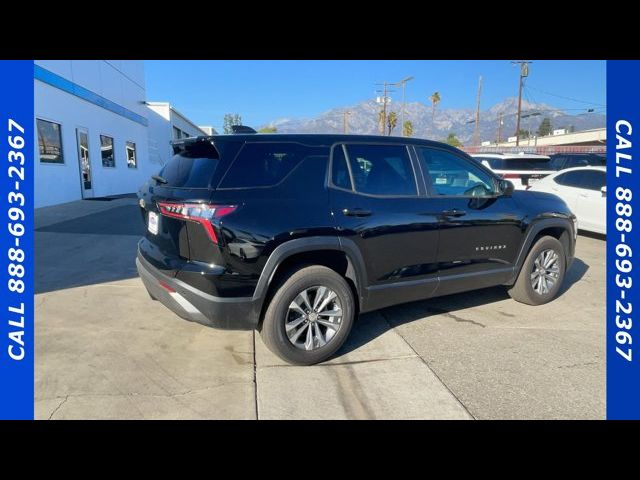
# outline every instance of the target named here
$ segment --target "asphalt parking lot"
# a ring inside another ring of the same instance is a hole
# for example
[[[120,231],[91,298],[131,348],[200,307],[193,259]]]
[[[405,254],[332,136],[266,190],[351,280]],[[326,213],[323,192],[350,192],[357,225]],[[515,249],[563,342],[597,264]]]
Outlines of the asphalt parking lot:
[[[144,229],[134,198],[105,201],[83,201],[36,210],[36,343],[35,414],[38,419],[524,419],[596,419],[605,417],[605,242],[600,238],[579,235],[575,262],[567,277],[561,296],[550,304],[534,308],[513,302],[501,287],[397,306],[361,316],[340,354],[324,364],[311,367],[288,366],[271,354],[253,332],[220,331],[184,321],[157,302],[151,301],[137,275],[134,261],[137,241]]]

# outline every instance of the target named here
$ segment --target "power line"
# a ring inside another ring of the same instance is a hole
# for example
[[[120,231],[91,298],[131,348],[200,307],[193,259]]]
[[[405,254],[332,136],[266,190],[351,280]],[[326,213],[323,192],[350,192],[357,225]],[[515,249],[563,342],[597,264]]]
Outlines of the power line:
[[[541,93],[563,99],[585,104],[606,107],[606,105],[598,103],[585,101],[570,97],[556,94],[528,85],[527,87],[528,89],[532,89]]]

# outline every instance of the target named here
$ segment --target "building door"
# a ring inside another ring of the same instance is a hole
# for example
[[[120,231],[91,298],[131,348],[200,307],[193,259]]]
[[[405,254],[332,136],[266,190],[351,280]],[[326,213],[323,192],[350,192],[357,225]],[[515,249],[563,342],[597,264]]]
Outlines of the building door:
[[[90,198],[94,196],[93,191],[90,157],[89,152],[88,134],[87,130],[78,128],[77,131],[78,157],[79,167],[80,173],[82,198]]]

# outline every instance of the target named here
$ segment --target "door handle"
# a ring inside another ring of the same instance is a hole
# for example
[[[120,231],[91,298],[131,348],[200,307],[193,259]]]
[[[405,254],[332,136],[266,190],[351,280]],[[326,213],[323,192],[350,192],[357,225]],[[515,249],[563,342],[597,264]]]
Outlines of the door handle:
[[[364,217],[372,215],[372,211],[359,208],[355,208],[349,209],[350,208],[345,208],[341,211],[345,216]]]
[[[466,215],[466,211],[457,209],[453,209],[449,210],[445,210],[440,213],[444,216],[456,217],[460,217]]]

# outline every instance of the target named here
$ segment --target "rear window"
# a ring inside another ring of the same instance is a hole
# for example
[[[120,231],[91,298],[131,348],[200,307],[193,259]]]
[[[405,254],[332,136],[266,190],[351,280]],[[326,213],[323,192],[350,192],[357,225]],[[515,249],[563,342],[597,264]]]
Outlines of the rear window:
[[[311,155],[326,153],[326,148],[304,146],[300,144],[288,142],[275,142],[255,143],[251,142],[244,145],[220,184],[220,188],[244,188],[267,187],[273,186],[279,183],[297,166],[307,157]]]
[[[159,173],[160,176],[167,180],[167,186],[177,188],[208,188],[219,163],[218,153],[212,145],[208,144],[202,144],[185,150],[173,156],[162,169]]]
[[[606,156],[597,154],[557,154],[551,156],[554,169],[559,170],[576,167],[593,166],[606,166]]]
[[[550,158],[538,158],[525,157],[521,158],[507,158],[503,159],[493,158],[479,158],[479,160],[486,160],[493,170],[524,170],[528,171],[547,170],[553,170]]]

